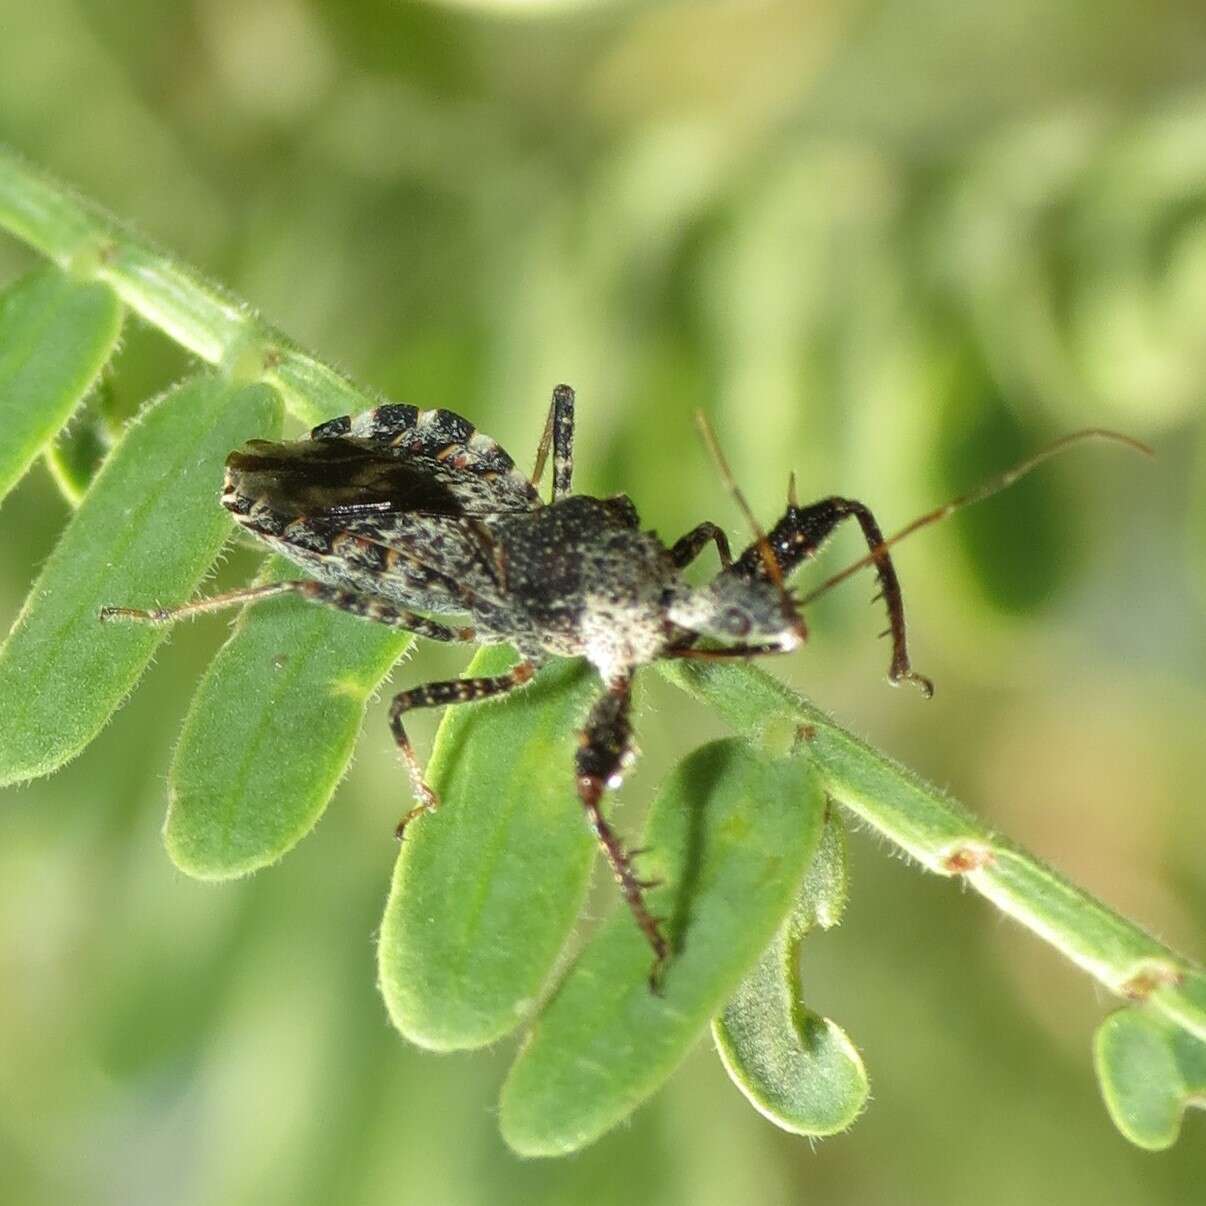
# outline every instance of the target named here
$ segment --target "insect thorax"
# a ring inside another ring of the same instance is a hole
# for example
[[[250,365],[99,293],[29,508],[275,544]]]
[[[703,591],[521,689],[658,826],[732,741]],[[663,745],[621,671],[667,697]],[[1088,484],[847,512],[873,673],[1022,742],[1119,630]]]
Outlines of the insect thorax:
[[[619,668],[651,661],[666,641],[662,599],[677,578],[667,551],[656,535],[639,530],[637,513],[628,498],[601,499],[578,495],[528,514],[501,518],[494,527],[505,575],[506,614],[497,621],[512,629],[499,635],[538,645],[544,652],[588,657],[606,678]]]

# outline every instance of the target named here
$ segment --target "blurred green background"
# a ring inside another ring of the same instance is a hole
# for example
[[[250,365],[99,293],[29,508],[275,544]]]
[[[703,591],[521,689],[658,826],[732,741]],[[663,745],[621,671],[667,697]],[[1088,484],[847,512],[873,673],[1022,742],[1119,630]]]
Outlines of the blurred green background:
[[[457,409],[526,460],[557,380],[579,388],[578,488],[632,493],[646,522],[671,538],[704,517],[745,535],[692,430],[692,409],[707,407],[756,510],[773,520],[793,469],[808,497],[839,491],[868,501],[889,529],[1071,427],[1112,424],[1155,444],[1155,465],[1106,447],[1081,449],[1013,491],[899,551],[917,667],[938,682],[934,702],[888,688],[869,581],[846,585],[812,609],[813,644],[775,671],[1172,945],[1205,955],[1206,451],[1206,8],[1193,0],[939,3],[934,0],[759,0],[682,3],[402,3],[397,0],[0,0],[0,136],[233,287],[301,341],[396,398]],[[0,811],[0,1201],[26,1203],[667,1203],[1191,1203],[1206,1184],[1206,1128],[1191,1116],[1178,1148],[1159,1156],[1131,1149],[1109,1125],[1090,1070],[1090,1033],[1111,1002],[1057,955],[954,884],[922,876],[866,832],[853,838],[853,898],[845,925],[806,946],[807,996],[860,1044],[873,1081],[872,1105],[850,1134],[815,1145],[777,1133],[732,1089],[707,1043],[635,1120],[577,1158],[522,1164],[501,1145],[492,1111],[511,1045],[470,1056],[411,1051],[391,1032],[376,988],[373,943],[395,851],[389,834],[406,789],[376,704],[355,766],[320,828],[279,867],[230,886],[197,885],[172,868],[159,844],[166,770],[192,686],[227,629],[214,619],[178,631],[141,688],[93,747],[54,778],[8,794]],[[0,609],[11,619],[67,513],[46,471],[38,468],[0,510]],[[645,758],[623,792],[622,824],[631,830],[659,777],[719,723],[651,680],[639,720]],[[157,334],[132,325],[110,385],[121,414],[182,372],[186,360]],[[456,670],[459,660],[426,648],[393,677],[407,683]],[[15,242],[0,237],[0,280],[34,262]],[[255,559],[238,549],[218,581],[245,580]],[[828,554],[834,568],[858,548],[849,533]]]

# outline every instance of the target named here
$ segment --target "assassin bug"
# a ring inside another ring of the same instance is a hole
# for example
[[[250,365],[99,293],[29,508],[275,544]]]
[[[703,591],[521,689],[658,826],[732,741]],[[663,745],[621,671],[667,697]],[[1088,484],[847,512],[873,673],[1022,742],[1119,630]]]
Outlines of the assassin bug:
[[[391,730],[410,774],[417,803],[397,825],[399,838],[410,821],[438,806],[407,735],[402,718],[410,710],[483,699],[524,686],[549,656],[586,657],[605,685],[581,732],[575,767],[578,797],[628,906],[654,953],[651,981],[655,988],[671,947],[643,895],[651,885],[632,866],[638,851],[627,850],[604,817],[602,801],[633,757],[630,711],[634,671],[641,666],[665,658],[743,658],[789,652],[808,636],[799,606],[862,566],[873,564],[889,618],[891,682],[912,682],[928,696],[933,685],[911,668],[900,585],[888,549],[896,539],[1006,485],[1059,448],[1086,435],[1114,435],[1096,430],[1068,436],[976,492],[927,514],[887,541],[868,507],[854,500],[834,496],[800,507],[792,484],[786,511],[767,533],[758,526],[705,424],[704,433],[723,476],[757,536],[734,560],[723,530],[703,521],[668,548],[654,532],[641,530],[637,509],[625,494],[604,499],[572,494],[575,391],[563,384],[555,388],[531,477],[522,474],[506,451],[454,412],[394,404],[327,421],[294,443],[253,440],[228,457],[221,501],[243,528],[302,567],[312,577],[244,589],[166,609],[105,608],[100,616],[161,623],[287,592],[440,642],[512,643],[521,659],[504,675],[429,683],[397,694],[389,711]],[[870,552],[803,600],[794,600],[783,583],[798,566],[816,555],[835,528],[847,518],[857,521]],[[688,584],[681,572],[711,544],[715,546],[722,568],[705,586]],[[537,490],[551,450],[553,462],[551,501],[545,505]],[[440,623],[423,613],[468,615],[471,627]]]

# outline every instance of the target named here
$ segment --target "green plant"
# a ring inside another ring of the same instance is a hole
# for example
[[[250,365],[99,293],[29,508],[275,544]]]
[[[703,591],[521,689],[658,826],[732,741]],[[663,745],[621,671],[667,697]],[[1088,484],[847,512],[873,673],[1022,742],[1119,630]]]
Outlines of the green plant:
[[[956,803],[850,735],[778,681],[749,666],[672,665],[668,679],[724,716],[741,736],[696,750],[668,780],[648,820],[651,871],[667,881],[656,897],[681,948],[663,1000],[647,993],[647,954],[625,916],[604,924],[561,978],[557,993],[537,1013],[586,893],[593,852],[570,792],[568,745],[589,684],[583,669],[553,665],[521,699],[460,709],[442,723],[430,775],[446,807],[407,838],[395,875],[379,947],[381,986],[394,1023],[412,1041],[441,1051],[486,1045],[537,1015],[503,1092],[501,1129],[520,1153],[570,1152],[596,1138],[654,1091],[712,1019],[727,1069],[757,1107],[783,1127],[811,1135],[847,1126],[866,1098],[866,1078],[854,1047],[835,1024],[810,1013],[799,996],[795,963],[807,928],[837,921],[845,891],[840,812],[827,810],[826,797],[863,820],[928,869],[964,881],[1055,946],[1129,1004],[1104,1021],[1095,1050],[1106,1102],[1126,1137],[1154,1149],[1174,1142],[1184,1105],[1202,1102],[1206,1039],[1206,978],[1203,973],[982,825]],[[0,150],[0,224],[53,261],[12,286],[0,302],[0,490],[7,490],[43,451],[78,508],[0,652],[0,783],[46,774],[81,751],[137,681],[163,634],[143,628],[101,629],[94,619],[101,604],[149,605],[194,591],[230,530],[212,498],[226,451],[248,436],[273,434],[285,409],[308,424],[378,402],[285,338],[248,309],[12,155]],[[368,698],[406,646],[405,637],[281,598],[249,607],[194,696],[171,775],[166,845],[180,868],[203,878],[233,878],[275,861],[313,827],[345,768]],[[99,376],[119,337],[124,305],[211,365],[146,407],[88,483],[93,457],[50,444]],[[483,650],[473,672],[497,672],[506,650]]]

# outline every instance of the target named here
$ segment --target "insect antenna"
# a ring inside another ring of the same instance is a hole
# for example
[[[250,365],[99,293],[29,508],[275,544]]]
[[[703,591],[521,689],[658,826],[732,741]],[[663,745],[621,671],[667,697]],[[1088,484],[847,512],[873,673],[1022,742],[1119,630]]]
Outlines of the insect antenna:
[[[1108,429],[1090,428],[1076,431],[1060,437],[1005,471],[991,477],[974,489],[918,517],[884,540],[866,555],[842,569],[803,596],[799,601],[801,606],[808,604],[862,569],[874,564],[885,551],[919,530],[939,522],[955,512],[982,501],[1006,489],[1046,461],[1073,445],[1092,439],[1102,439],[1118,443],[1150,457],[1156,455],[1150,447],[1137,439]]]
[[[737,483],[708,418],[702,410],[697,410],[695,414],[696,425],[723,482],[739,507],[755,537],[758,549],[770,580],[778,590],[782,598],[785,616],[790,616],[802,641],[807,632],[803,619],[799,614],[796,600],[786,588],[781,567],[773,552],[769,539]]]

